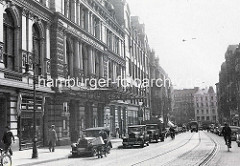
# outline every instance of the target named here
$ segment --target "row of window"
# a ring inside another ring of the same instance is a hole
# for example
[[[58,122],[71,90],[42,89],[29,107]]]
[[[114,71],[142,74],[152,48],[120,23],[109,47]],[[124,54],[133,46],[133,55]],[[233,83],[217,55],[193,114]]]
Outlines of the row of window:
[[[200,114],[200,111],[201,111],[201,114],[204,114],[206,112],[203,110],[197,110],[196,113],[196,114]],[[216,113],[215,109],[212,109],[212,112],[210,113],[215,114]],[[209,114],[209,110],[207,108],[206,113],[207,114]]]
[[[105,42],[110,50],[120,55],[121,52],[123,52],[123,47],[124,47],[123,43],[118,36],[113,33],[114,32],[107,28],[104,28],[105,24],[95,15],[86,7],[78,2],[66,0],[64,0],[64,7],[63,5],[64,10],[62,11],[63,15],[73,22],[77,23],[81,28],[90,33],[96,38]],[[106,33],[106,37],[104,37],[105,35]]]
[[[174,97],[192,97],[194,95],[192,94],[175,94]]]
[[[199,121],[203,120],[201,121],[206,121],[204,120],[209,121],[210,121],[210,116],[197,116],[197,120]],[[216,121],[216,116],[212,116],[212,121]]]
[[[203,101],[204,97],[195,97],[196,101],[200,101],[198,100]],[[208,101],[208,96],[205,96],[205,100]],[[213,100],[214,100],[214,96],[211,96],[210,99]]]
[[[196,107],[204,107],[204,106],[208,107],[209,105],[209,103],[196,103]],[[212,102],[211,101],[210,106],[215,106],[214,102]]]
[[[14,64],[19,62],[16,61],[16,49],[17,41],[19,33],[14,33],[18,30],[17,29],[14,24],[14,20],[12,15],[9,10],[5,10],[3,16],[3,40],[4,44],[3,57],[1,57],[0,61],[3,61],[5,68],[9,69],[10,70],[16,70],[15,66],[18,66]],[[40,69],[42,69],[41,58],[41,40],[40,31],[36,23],[32,26],[32,45],[35,61],[34,63],[36,67],[36,72],[40,75],[44,72]],[[27,58],[26,56],[25,62],[30,64],[31,66],[33,62],[33,60],[32,55]],[[25,64],[22,65],[25,66]]]

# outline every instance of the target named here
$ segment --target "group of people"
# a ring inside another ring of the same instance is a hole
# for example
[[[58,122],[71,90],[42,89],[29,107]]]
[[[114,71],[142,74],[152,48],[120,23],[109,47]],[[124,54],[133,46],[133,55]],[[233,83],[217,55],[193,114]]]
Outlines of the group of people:
[[[14,144],[15,142],[15,138],[12,132],[11,131],[9,126],[6,126],[5,129],[5,131],[1,140],[3,142],[4,146],[4,150],[7,154],[8,151],[10,155],[13,155],[13,152],[11,147],[13,142]],[[52,125],[50,130],[49,131],[49,142],[48,140],[49,150],[50,152],[54,152],[55,150],[56,143],[57,139],[57,134],[55,128],[55,127],[56,126]]]
[[[14,155],[13,154],[11,147],[12,143],[16,142],[13,134],[11,131],[9,126],[6,126],[5,128],[6,130],[2,138],[2,142],[4,143],[4,148],[5,152],[9,151],[10,155]],[[54,153],[57,140],[57,135],[54,124],[53,126],[52,124],[50,131],[49,129],[49,151]],[[225,123],[224,128],[223,126],[222,132],[225,142],[225,143],[227,146],[229,142],[229,146],[231,149],[231,129],[227,123]],[[105,144],[106,144],[107,140],[107,134],[104,130],[100,131],[99,136],[101,136]],[[169,132],[175,135],[175,131],[173,127],[170,127]]]

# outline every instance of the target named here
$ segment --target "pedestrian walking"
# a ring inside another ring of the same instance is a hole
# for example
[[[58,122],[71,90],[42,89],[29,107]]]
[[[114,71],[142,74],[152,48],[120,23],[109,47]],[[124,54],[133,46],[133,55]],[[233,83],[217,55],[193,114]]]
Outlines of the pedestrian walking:
[[[225,123],[224,128],[223,126],[222,132],[225,142],[225,143],[227,146],[229,142],[229,146],[231,149],[231,131],[232,133],[231,129],[227,123]]]
[[[55,128],[55,127],[56,126],[52,125],[50,130],[49,131],[49,150],[50,152],[54,152],[55,150],[56,143],[57,139],[57,134]]]
[[[4,144],[4,151],[7,153],[9,150],[10,155],[13,155],[12,148],[11,150],[12,141],[15,142],[15,139],[12,132],[10,131],[10,127],[8,126],[4,127],[6,128],[6,132],[5,130],[2,140],[2,141]]]

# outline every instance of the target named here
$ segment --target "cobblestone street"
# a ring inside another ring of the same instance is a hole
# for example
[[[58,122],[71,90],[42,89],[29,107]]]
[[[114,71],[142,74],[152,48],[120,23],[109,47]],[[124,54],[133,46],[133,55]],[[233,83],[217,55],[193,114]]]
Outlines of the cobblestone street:
[[[236,142],[232,142],[232,148],[230,152],[227,152],[227,148],[222,137],[206,131],[201,131],[197,133],[194,133],[189,132],[178,134],[174,140],[168,138],[163,142],[156,143],[152,143],[148,146],[144,147],[143,149],[138,147],[133,148],[129,148],[123,149],[121,146],[121,141],[119,138],[117,143],[114,144],[119,146],[115,147],[108,156],[101,159],[94,157],[88,157],[66,158],[66,156],[70,154],[65,150],[63,150],[61,155],[63,156],[61,159],[56,156],[56,160],[50,161],[44,161],[34,164],[23,164],[21,165],[52,166],[58,165],[61,166],[76,166],[80,165],[87,166],[96,165],[103,166],[107,165],[126,166],[153,166],[158,165],[165,166],[181,166],[179,165],[190,166],[204,165],[213,166],[237,166],[240,161],[238,155],[240,152],[240,148],[238,148]],[[58,150],[62,150],[57,148],[56,155],[61,153]],[[29,159],[35,162],[38,159]],[[17,166],[17,164],[15,160],[15,165]]]

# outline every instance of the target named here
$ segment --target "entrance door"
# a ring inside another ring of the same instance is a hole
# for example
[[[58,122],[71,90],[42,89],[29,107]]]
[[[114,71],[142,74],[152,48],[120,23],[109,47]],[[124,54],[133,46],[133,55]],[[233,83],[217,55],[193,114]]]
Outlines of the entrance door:
[[[7,111],[6,104],[7,106],[6,102],[8,102],[5,100],[7,99],[1,96],[0,97],[0,140],[1,140],[3,136],[5,129],[6,124],[7,126]],[[0,147],[3,148],[3,143],[0,141]]]
[[[32,147],[32,145],[34,134],[34,123],[33,119],[34,113],[34,107],[33,98],[25,96],[23,96],[22,101],[21,110],[22,108],[21,117],[21,148],[23,149],[27,149]],[[36,117],[36,122],[35,120],[36,128],[37,146],[42,146],[43,144],[43,126],[42,107],[42,100],[39,98],[37,98],[36,101],[36,113],[35,111]]]

